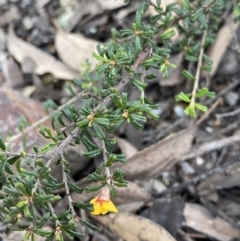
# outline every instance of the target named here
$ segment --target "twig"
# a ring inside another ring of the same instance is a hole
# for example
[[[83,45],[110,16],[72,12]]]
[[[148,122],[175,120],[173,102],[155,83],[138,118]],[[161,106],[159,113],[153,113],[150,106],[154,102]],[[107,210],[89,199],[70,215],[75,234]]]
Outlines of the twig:
[[[65,170],[64,171],[65,167],[63,153],[59,154],[61,155],[61,161],[62,177],[64,185],[67,198],[68,202],[68,205],[71,212],[72,217],[74,220],[77,216],[76,212],[75,211],[72,202],[73,204],[72,196],[71,198],[69,187],[67,182],[68,180]]]
[[[240,114],[240,108],[237,109],[233,111],[219,114],[216,114],[217,119],[218,118],[229,117],[234,116]]]
[[[0,152],[0,154],[6,155],[8,157],[18,157],[16,156],[23,157],[30,157],[36,159],[40,158],[45,159],[49,159],[49,156],[44,154],[40,154],[28,153],[24,153],[24,156],[20,153],[4,152]]]
[[[107,153],[107,152],[104,140],[102,140],[101,143],[102,143],[103,155],[103,159],[105,166],[105,173],[107,180],[107,184],[110,185],[111,185],[111,176],[109,167],[107,167],[108,158]]]
[[[200,52],[198,58],[198,62],[197,69],[196,71],[194,84],[191,96],[191,99],[190,104],[194,105],[195,104],[196,94],[198,89],[200,77],[200,73],[202,65],[204,49],[204,45],[207,34],[207,31],[205,30],[204,29],[203,34],[201,44]]]
[[[228,137],[220,140],[209,142],[199,145],[195,147],[191,150],[185,155],[181,158],[181,161],[194,158],[210,152],[224,147],[240,141],[240,135],[233,135],[235,136]]]
[[[189,180],[173,186],[166,190],[160,193],[153,195],[158,198],[161,197],[174,193],[174,194],[182,191],[190,185],[195,184],[197,184],[211,176],[218,173],[223,173],[230,168],[236,168],[240,165],[239,161],[232,163],[227,165],[223,167],[219,167],[219,166],[206,172],[199,175]]]
[[[206,120],[211,113],[215,110],[218,105],[222,103],[222,98],[218,98],[220,99],[217,99],[214,103],[208,110],[208,111],[203,114],[200,119],[196,121],[196,125],[199,126],[202,122]]]
[[[238,79],[232,83],[228,86],[222,90],[216,95],[216,99],[223,96],[228,93],[228,92],[236,87],[240,84],[240,80]],[[215,100],[212,99],[208,99],[205,104],[208,106]]]

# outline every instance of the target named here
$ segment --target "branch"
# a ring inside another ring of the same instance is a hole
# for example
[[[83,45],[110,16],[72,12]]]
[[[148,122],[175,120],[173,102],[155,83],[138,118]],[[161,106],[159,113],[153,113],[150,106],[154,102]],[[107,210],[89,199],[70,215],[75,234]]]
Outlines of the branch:
[[[107,152],[104,140],[100,141],[102,142],[103,155],[103,159],[105,166],[105,174],[107,179],[107,183],[108,185],[112,184],[110,182],[111,176],[109,167],[106,166],[108,161]]]
[[[193,106],[195,103],[196,94],[198,89],[199,84],[200,74],[202,63],[204,51],[204,45],[207,34],[207,32],[205,29],[203,32],[203,36],[202,38],[200,51],[198,59],[198,63],[196,72],[195,77],[194,86],[192,91],[191,102],[190,102]]]
[[[61,162],[62,176],[64,185],[67,198],[70,211],[71,211],[72,218],[74,219],[78,216],[77,215],[75,211],[72,202],[73,204],[73,201],[71,197],[69,187],[67,181],[68,181],[67,176],[65,170],[64,172],[65,167],[63,154],[61,152],[60,156],[61,154]]]

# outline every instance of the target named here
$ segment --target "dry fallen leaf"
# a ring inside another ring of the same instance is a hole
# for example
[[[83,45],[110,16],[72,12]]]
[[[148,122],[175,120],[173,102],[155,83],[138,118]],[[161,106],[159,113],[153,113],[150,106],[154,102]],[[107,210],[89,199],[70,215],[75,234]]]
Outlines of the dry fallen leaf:
[[[208,49],[207,53],[210,58],[213,62],[212,66],[212,70],[210,74],[210,76],[213,76],[217,70],[218,67],[221,61],[223,56],[229,45],[233,37],[233,33],[237,30],[240,25],[240,23],[238,22],[234,22],[232,15],[231,17],[230,15],[226,21],[225,25],[221,27],[221,28],[218,32],[214,45],[213,45]],[[210,73],[205,73],[208,74]]]
[[[23,135],[13,141],[12,143],[11,140],[14,136],[20,133],[18,126],[20,117],[24,117],[30,125],[34,123],[46,115],[43,106],[38,101],[23,97],[19,93],[8,88],[0,88],[0,100],[1,98],[0,107],[0,119],[1,131],[3,138],[9,141],[8,137],[11,132],[12,135],[9,144],[12,151],[18,152],[23,149]],[[28,141],[26,143],[28,150],[34,145],[37,144],[41,146],[47,144],[48,140],[44,138],[39,134],[35,128],[27,133],[26,137]],[[50,128],[51,123],[50,121],[42,123]]]
[[[4,78],[5,81],[2,86],[12,88],[12,89],[17,88],[23,87],[26,84],[23,78],[23,76],[17,64],[12,57],[8,57],[6,53],[4,53],[0,52],[0,62],[2,66],[2,71]]]
[[[230,226],[229,223],[222,219],[218,217],[213,218],[209,211],[203,207],[197,204],[187,203],[185,206],[183,214],[185,218],[185,222],[184,225],[195,230],[207,235],[215,239],[222,241],[229,241],[234,239],[235,238],[240,237],[240,231]]]
[[[98,43],[97,41],[90,39],[84,37],[83,35],[79,34],[71,34],[66,32],[62,30],[59,30],[56,35],[55,40],[55,45],[60,58],[68,67],[74,70],[79,72],[82,63],[87,59],[89,59],[89,60],[93,67],[94,67],[97,62],[95,58],[92,57],[92,51],[96,51],[96,47]]]
[[[137,148],[131,144],[131,143],[124,139],[123,138],[115,137],[116,140],[119,147],[120,147],[122,154],[123,152],[126,156],[126,158],[130,158],[131,157],[138,152]]]
[[[174,164],[180,160],[183,155],[187,153],[191,146],[193,138],[195,133],[196,127],[194,126],[189,128],[173,134],[158,142],[144,149],[133,156],[127,160],[127,163],[123,165],[121,163],[121,169],[125,171],[127,180],[142,179],[151,177],[152,178],[158,176],[161,172],[169,170]]]
[[[22,63],[24,59],[29,58],[35,63],[35,73],[39,75],[42,75],[46,73],[50,73],[56,77],[56,78],[63,79],[71,79],[75,78],[78,74],[78,73],[72,70],[64,64],[61,62],[57,60],[49,54],[43,51],[31,44],[24,41],[16,36],[12,28],[9,29],[7,44],[8,42],[8,50],[11,55],[19,62]]]
[[[99,217],[94,217],[95,219],[107,227],[111,230],[119,235],[119,236],[126,241],[137,241],[141,240],[148,241],[176,241],[164,228],[148,219],[131,214],[127,213],[117,213]]]

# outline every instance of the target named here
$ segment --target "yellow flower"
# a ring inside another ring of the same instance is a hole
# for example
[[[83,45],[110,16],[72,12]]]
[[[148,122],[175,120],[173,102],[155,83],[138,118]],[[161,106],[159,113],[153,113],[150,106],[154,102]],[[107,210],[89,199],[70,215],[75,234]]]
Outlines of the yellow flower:
[[[104,187],[101,191],[99,195],[90,201],[93,205],[93,212],[90,212],[94,215],[98,215],[103,214],[103,215],[109,212],[109,211],[114,212],[118,212],[117,208],[115,206],[110,199],[109,189],[106,187]]]

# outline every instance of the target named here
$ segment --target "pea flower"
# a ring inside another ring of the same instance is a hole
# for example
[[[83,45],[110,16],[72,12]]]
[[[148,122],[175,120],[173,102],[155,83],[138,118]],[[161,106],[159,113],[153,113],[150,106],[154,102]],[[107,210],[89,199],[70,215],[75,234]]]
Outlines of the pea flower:
[[[98,215],[102,214],[104,215],[110,211],[113,212],[118,212],[117,208],[115,206],[110,199],[110,195],[108,187],[104,187],[99,194],[99,195],[90,201],[93,205],[93,212],[90,212],[94,215]]]

